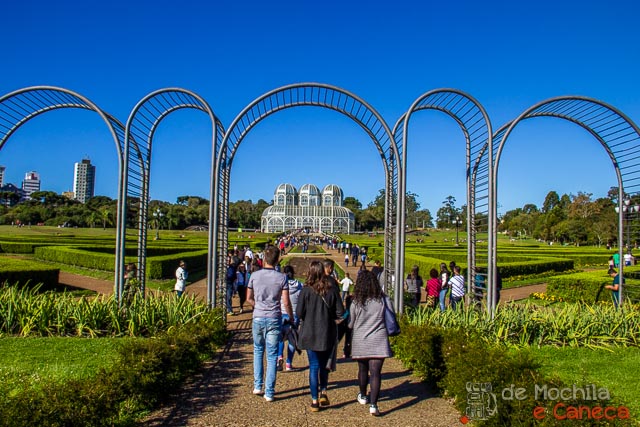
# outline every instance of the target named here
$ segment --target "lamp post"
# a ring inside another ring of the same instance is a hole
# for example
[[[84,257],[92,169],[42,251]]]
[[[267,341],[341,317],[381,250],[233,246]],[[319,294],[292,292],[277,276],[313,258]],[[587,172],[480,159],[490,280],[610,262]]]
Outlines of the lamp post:
[[[161,219],[164,215],[160,208],[157,208],[153,213],[156,223],[156,231],[155,240],[159,240],[159,233],[160,221]]]
[[[459,246],[459,228],[460,220],[459,216],[456,216],[455,225],[456,223],[456,246]]]
[[[631,249],[630,244],[630,232],[631,214],[640,212],[640,205],[631,205],[631,199],[627,198],[623,200],[622,210],[623,208],[624,220],[626,221],[627,229],[627,237],[626,242],[627,252],[630,252]],[[617,205],[615,208],[616,213],[619,213],[619,208]]]

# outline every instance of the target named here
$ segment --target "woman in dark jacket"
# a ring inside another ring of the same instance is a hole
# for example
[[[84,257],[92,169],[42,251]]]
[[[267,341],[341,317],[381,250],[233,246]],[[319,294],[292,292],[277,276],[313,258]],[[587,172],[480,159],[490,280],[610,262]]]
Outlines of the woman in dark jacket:
[[[322,263],[318,261],[313,261],[310,266],[306,283],[301,291],[296,309],[296,315],[301,320],[298,342],[299,348],[306,350],[309,362],[309,383],[312,400],[311,411],[315,412],[319,410],[319,406],[329,406],[329,400],[327,396],[328,374],[327,363],[333,352],[333,348],[336,342],[336,323],[342,320],[344,310],[338,289],[325,275]],[[318,398],[318,388],[320,388],[320,395]]]

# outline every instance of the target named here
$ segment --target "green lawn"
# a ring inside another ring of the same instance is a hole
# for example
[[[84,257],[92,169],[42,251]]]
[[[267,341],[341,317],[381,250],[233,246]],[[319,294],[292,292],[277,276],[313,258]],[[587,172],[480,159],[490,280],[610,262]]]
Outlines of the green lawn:
[[[0,341],[0,394],[9,393],[16,388],[24,389],[26,383],[32,387],[37,387],[38,383],[46,381],[61,381],[93,377],[102,367],[106,367],[114,362],[117,354],[117,348],[123,340],[132,338],[102,338],[96,339],[64,337],[38,338],[3,337]]]
[[[635,347],[621,348],[613,348],[605,350],[592,350],[588,348],[564,348],[545,347],[537,349],[532,349],[533,356],[542,364],[541,372],[548,376],[557,376],[567,385],[575,384],[579,386],[591,384],[607,388],[615,403],[625,405],[630,409],[632,419],[640,420],[640,368],[640,348]]]

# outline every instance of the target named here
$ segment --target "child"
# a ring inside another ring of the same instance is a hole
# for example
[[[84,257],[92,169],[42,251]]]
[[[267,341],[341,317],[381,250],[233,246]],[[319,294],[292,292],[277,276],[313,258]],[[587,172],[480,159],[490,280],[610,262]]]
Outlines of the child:
[[[346,254],[344,259],[346,267],[350,266],[349,265],[349,256],[350,255]]]

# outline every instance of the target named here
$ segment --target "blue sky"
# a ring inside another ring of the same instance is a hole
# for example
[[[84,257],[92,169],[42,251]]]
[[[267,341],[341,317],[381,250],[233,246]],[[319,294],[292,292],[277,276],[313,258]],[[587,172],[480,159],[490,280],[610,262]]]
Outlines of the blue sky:
[[[392,125],[421,94],[445,86],[465,91],[484,104],[496,129],[539,101],[559,95],[581,95],[600,99],[624,111],[634,122],[640,122],[639,48],[640,36],[636,21],[640,6],[634,1],[441,2],[399,1],[277,1],[273,2],[181,1],[48,2],[42,1],[5,2],[0,35],[3,41],[0,95],[31,85],[53,85],[75,90],[124,122],[135,103],[150,92],[165,87],[184,87],[204,97],[227,128],[245,105],[268,91],[295,82],[319,82],[335,85],[364,98]],[[384,187],[382,167],[374,145],[357,125],[336,112],[308,107],[279,112],[261,123],[246,137],[235,157],[231,180],[231,199],[270,200],[278,183],[327,185],[334,182],[365,205]],[[511,137],[500,161],[498,202],[500,213],[530,203],[541,205],[548,190],[575,194],[582,190],[600,198],[616,183],[614,171],[602,147],[577,126],[551,119],[536,119],[522,124]],[[88,156],[97,167],[96,193],[116,198],[117,172],[115,146],[96,114],[69,110],[49,112],[28,122],[0,149],[0,165],[7,167],[5,181],[19,184],[27,170],[40,172],[44,189],[59,192],[72,189],[73,163]],[[452,119],[435,111],[417,113],[411,123],[407,187],[434,216],[448,194],[456,197],[458,207],[466,202],[464,138]],[[178,196],[190,194],[208,198],[210,175],[210,125],[199,111],[179,111],[163,121],[154,142],[151,177],[151,198],[174,202]]]

